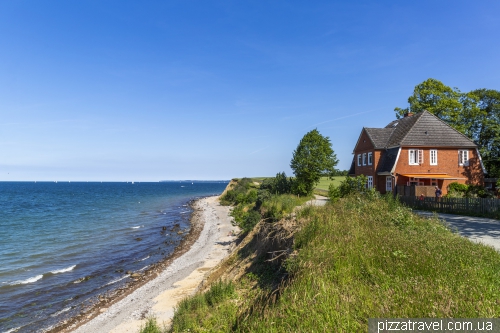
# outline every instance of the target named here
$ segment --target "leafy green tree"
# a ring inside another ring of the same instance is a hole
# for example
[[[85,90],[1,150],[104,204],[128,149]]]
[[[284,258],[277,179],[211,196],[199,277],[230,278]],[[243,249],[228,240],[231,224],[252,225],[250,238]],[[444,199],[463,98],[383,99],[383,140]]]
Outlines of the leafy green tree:
[[[400,118],[407,112],[417,113],[426,110],[434,114],[454,128],[467,136],[479,146],[484,165],[490,177],[500,177],[500,91],[488,89],[479,89],[464,94],[457,88],[452,88],[435,79],[430,78],[416,86],[413,93],[408,99],[409,107],[405,108],[395,108],[396,117]]]
[[[332,178],[335,172],[335,167],[339,162],[332,148],[329,137],[324,137],[315,129],[304,135],[296,149],[294,151],[290,166],[293,170],[296,177],[293,185],[295,193],[301,195],[311,195],[315,185],[319,182],[322,175]]]
[[[463,105],[461,102],[462,94],[458,88],[452,88],[435,79],[430,78],[416,86],[413,93],[408,99],[409,107],[403,109],[398,107],[395,110],[397,118],[403,117],[405,113],[409,112],[418,113],[426,110],[435,115],[446,122],[451,126],[463,132],[464,129],[462,125],[461,120],[463,113]],[[462,127],[460,130],[457,126]]]
[[[479,146],[483,162],[487,170],[490,177],[500,177],[500,92],[496,90],[484,89],[478,89],[469,93],[476,98],[478,112],[471,125],[470,136]]]

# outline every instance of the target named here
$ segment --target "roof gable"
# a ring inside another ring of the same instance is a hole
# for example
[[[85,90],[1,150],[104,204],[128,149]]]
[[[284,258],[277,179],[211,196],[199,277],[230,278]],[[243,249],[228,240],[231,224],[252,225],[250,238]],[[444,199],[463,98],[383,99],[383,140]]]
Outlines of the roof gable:
[[[446,146],[457,147],[469,147],[474,148],[478,146],[463,134],[454,129],[444,122],[426,110],[413,116],[406,117],[390,123],[386,128],[393,128],[394,130],[391,136],[388,140],[386,147],[407,146],[429,146],[442,147]]]
[[[387,146],[387,143],[389,139],[394,131],[394,128],[365,128],[365,130],[367,134],[373,143],[375,149],[382,149]]]

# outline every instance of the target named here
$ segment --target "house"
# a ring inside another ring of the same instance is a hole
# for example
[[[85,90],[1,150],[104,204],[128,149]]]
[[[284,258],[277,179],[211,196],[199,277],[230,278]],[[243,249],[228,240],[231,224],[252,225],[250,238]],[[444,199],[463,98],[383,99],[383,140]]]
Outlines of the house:
[[[353,176],[364,175],[368,177],[367,186],[376,189],[382,193],[403,191],[405,187],[422,186],[427,191],[421,193],[428,196],[433,195],[433,187],[438,185],[446,195],[448,185],[453,182],[468,184],[482,185],[485,172],[478,149],[477,145],[464,135],[451,127],[428,111],[424,111],[416,114],[408,113],[402,118],[391,122],[384,128],[363,128],[353,151],[354,156],[349,175]],[[413,191],[413,195],[418,195]]]

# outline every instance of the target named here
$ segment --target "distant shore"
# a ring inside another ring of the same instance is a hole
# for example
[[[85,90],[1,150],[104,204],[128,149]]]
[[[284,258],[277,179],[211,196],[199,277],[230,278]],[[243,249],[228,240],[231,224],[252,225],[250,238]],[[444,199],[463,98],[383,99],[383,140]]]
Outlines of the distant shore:
[[[217,195],[196,200],[192,204],[194,211],[191,218],[191,228],[188,234],[176,249],[173,255],[164,261],[151,266],[145,273],[136,275],[131,284],[125,288],[116,290],[114,294],[103,296],[97,304],[92,304],[86,312],[65,322],[48,332],[100,333],[115,332],[138,332],[146,317],[150,315],[155,315],[159,323],[169,324],[174,312],[174,308],[178,301],[194,292],[204,279],[208,272],[230,253],[236,239],[237,227],[232,226],[229,214],[229,207],[220,206]]]

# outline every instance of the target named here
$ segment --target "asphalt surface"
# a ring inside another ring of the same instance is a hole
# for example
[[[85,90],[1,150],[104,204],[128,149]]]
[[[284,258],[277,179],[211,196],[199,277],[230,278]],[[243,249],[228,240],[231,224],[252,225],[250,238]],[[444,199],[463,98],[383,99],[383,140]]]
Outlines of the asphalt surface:
[[[465,216],[439,213],[437,214],[438,218],[450,226],[451,229],[456,231],[461,235],[468,238],[472,241],[492,246],[498,251],[500,251],[500,220],[485,218]],[[432,216],[435,213],[423,211],[413,211],[416,213],[423,216]]]

